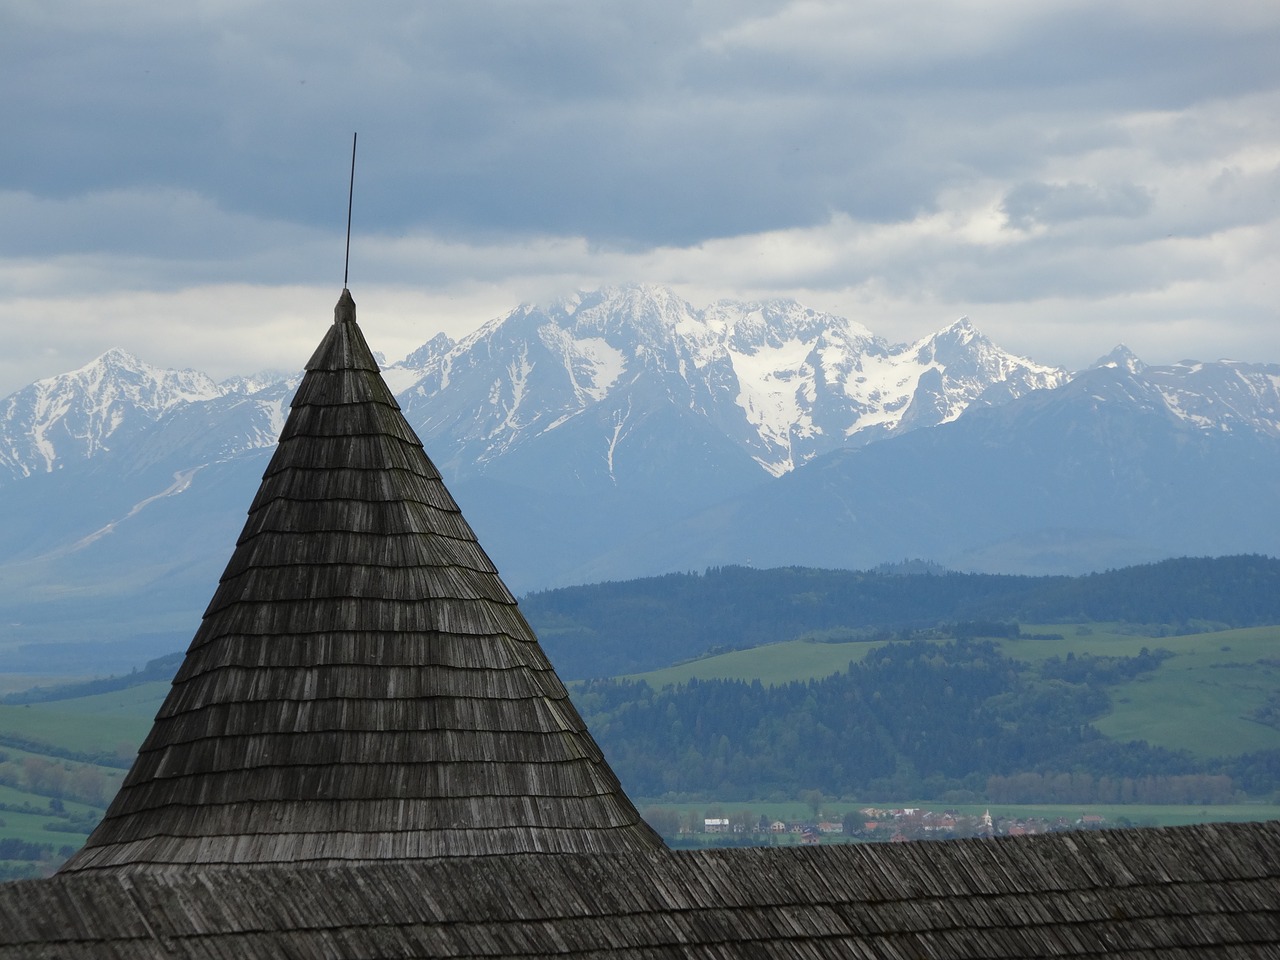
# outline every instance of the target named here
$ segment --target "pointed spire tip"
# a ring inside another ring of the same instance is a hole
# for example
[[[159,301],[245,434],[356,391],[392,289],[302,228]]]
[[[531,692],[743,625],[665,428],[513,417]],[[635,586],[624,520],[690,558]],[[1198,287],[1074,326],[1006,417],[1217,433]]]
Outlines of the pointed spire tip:
[[[356,310],[354,301],[350,293],[348,288],[344,286],[342,293],[335,307],[334,314],[334,324],[344,322],[355,322],[356,318]]]

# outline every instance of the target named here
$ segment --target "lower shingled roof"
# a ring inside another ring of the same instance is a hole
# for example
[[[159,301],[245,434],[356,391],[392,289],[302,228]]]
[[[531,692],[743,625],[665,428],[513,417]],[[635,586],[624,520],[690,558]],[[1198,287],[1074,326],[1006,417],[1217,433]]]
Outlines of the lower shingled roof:
[[[267,866],[90,872],[0,885],[0,958],[195,958],[552,957],[556,956],[842,958],[1125,958],[1131,960],[1280,957],[1280,821],[885,845],[730,849],[621,855],[511,855],[330,867]]]

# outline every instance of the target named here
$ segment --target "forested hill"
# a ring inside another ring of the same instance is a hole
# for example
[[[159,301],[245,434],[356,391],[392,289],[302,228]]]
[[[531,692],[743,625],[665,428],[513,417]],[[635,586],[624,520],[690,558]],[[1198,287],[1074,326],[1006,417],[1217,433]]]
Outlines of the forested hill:
[[[1258,797],[1275,791],[1280,750],[1207,759],[1141,742],[1108,740],[1091,723],[1111,709],[1110,687],[1153,674],[1173,652],[1143,648],[1137,656],[1050,658],[1033,669],[1006,656],[995,642],[984,640],[922,641],[918,639],[881,645],[843,672],[821,679],[770,686],[738,680],[694,681],[657,690],[642,681],[588,680],[573,698],[630,795],[746,800],[773,795],[793,798],[812,788],[831,796],[925,797],[936,800],[1109,803],[1223,803],[1239,790]]]
[[[713,568],[702,574],[680,574],[539,592],[522,598],[521,606],[561,676],[567,679],[613,676],[656,669],[714,651],[749,647],[826,631],[898,630],[965,621],[1017,621],[1023,623],[1114,621],[1147,625],[1154,634],[1280,623],[1280,559],[1251,555],[1214,558],[1182,558],[1088,575],[1040,577],[952,573],[904,575],[881,572],[787,568],[763,570],[743,567]]]

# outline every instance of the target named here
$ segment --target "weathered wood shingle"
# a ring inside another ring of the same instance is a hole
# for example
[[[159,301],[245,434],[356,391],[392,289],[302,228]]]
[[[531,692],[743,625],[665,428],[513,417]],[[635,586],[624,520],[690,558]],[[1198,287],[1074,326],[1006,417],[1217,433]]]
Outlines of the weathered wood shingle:
[[[517,855],[301,868],[280,865],[143,872],[97,871],[0,886],[0,960],[38,957],[229,958],[249,957],[350,958],[394,957],[851,958],[910,960],[1011,960],[1039,957],[1103,960],[1255,960],[1280,956],[1280,824],[1272,822],[926,843],[553,856]]]
[[[99,828],[65,871],[199,864],[340,862],[537,852],[645,852],[662,846],[626,798],[530,629],[387,388],[355,320],[354,304],[345,290],[331,327],[311,359],[233,555],[137,761]]]

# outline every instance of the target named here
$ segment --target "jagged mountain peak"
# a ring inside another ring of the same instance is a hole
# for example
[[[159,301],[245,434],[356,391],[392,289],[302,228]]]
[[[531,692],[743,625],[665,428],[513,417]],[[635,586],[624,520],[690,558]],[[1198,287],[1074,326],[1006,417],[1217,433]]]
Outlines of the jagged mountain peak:
[[[914,343],[895,347],[891,354],[892,369],[901,376],[904,384],[911,384],[909,401],[899,417],[885,426],[890,434],[954,420],[975,404],[989,406],[1007,402],[1031,391],[1058,387],[1070,378],[1066,370],[1044,365],[1002,350],[965,316]]]
[[[596,431],[604,472],[614,477],[618,453],[644,436],[646,419],[661,409],[695,420],[755,461],[767,474],[781,475],[827,451],[953,420],[974,404],[992,405],[1065,382],[1066,373],[1002,351],[966,315],[912,344],[891,345],[859,323],[783,297],[745,301],[722,299],[700,308],[667,287],[640,283],[581,290],[544,305],[524,303],[457,342],[440,333],[384,372],[424,440],[444,442],[445,463],[460,472],[480,470],[520,448],[565,429]],[[137,409],[153,419],[179,401],[229,395],[249,397],[279,379],[250,377],[218,385],[190,371],[158,371],[119,349],[63,378],[81,378],[84,395],[118,398],[106,428],[83,423],[70,433],[90,453]],[[46,469],[68,444],[48,448],[49,428],[33,414],[24,429],[42,453],[15,454],[19,472]],[[121,382],[119,390],[88,387],[88,383]]]
[[[157,367],[118,347],[113,347],[83,366],[67,373],[37,381],[28,388],[45,393],[72,390],[124,395],[145,408],[166,409],[179,402],[207,399],[221,395],[224,390],[207,375],[189,368],[180,370]]]
[[[477,470],[547,435],[570,428],[599,432],[598,451],[608,476],[615,476],[616,454],[641,441],[649,417],[661,409],[694,420],[776,477],[827,451],[954,419],[975,402],[993,404],[1062,382],[1065,373],[1003,352],[964,317],[913,344],[891,345],[859,323],[782,297],[747,301],[723,299],[699,308],[666,286],[638,282],[580,291],[546,304],[524,303],[457,342],[440,333],[383,372],[425,440],[444,440],[445,464],[461,472]],[[220,385],[193,371],[161,371],[118,349],[83,367],[32,391],[64,398],[56,404],[28,402],[29,412],[9,417],[10,466],[20,474],[49,469],[61,455],[91,455],[124,423],[141,415],[153,421],[179,402],[224,396],[249,398],[289,379],[270,375],[236,378]],[[246,444],[257,447],[279,404],[272,389],[268,405]]]
[[[226,391],[205,374],[192,370],[174,370],[155,367],[121,348],[113,348],[73,371],[36,381],[0,402],[0,424],[4,425],[0,443],[0,467],[15,477],[51,471],[60,460],[91,457],[109,446],[113,437],[124,427],[154,421],[180,404],[212,400],[223,395]]]
[[[809,308],[792,299],[780,298],[746,301],[722,299],[700,309],[668,287],[654,284],[639,283],[608,286],[555,299],[545,306],[524,303],[501,322],[518,326],[522,321],[552,322],[581,336],[623,335],[643,343],[669,343],[674,339],[693,344],[711,340],[745,346],[754,343],[773,344],[795,338],[812,339],[831,333],[868,341],[877,340],[867,328],[841,317]]]
[[[1113,350],[1093,363],[1089,369],[1112,367],[1122,369],[1134,374],[1140,374],[1146,369],[1146,365],[1125,344],[1120,343]]]
[[[1263,364],[1226,360],[1209,362],[1184,361],[1170,366],[1144,367],[1141,373],[1160,393],[1168,409],[1180,419],[1205,431],[1226,432],[1257,432],[1275,437],[1280,436],[1280,364]]]
[[[959,342],[968,342],[976,338],[987,339],[976,329],[969,316],[964,315],[945,327],[933,336],[938,339],[945,338],[953,339]]]
[[[447,436],[458,466],[486,464],[542,436],[578,423],[588,412],[600,433],[599,450],[611,473],[618,444],[635,442],[638,411],[653,411],[669,405],[712,424],[769,474],[779,475],[828,450],[955,418],[995,383],[1005,387],[984,397],[989,404],[1060,383],[1066,373],[1001,351],[965,317],[914,344],[892,346],[860,323],[783,298],[742,301],[721,299],[701,309],[668,288],[650,284],[629,284],[579,291],[544,305],[525,303],[455,344],[433,341],[398,366],[418,378],[406,395],[426,438]],[[461,398],[456,404],[441,399],[445,391]]]
[[[143,361],[123,348],[112,347],[93,359],[72,370],[36,381],[20,392],[31,391],[45,394],[68,390],[117,389],[120,384],[154,382],[160,382],[166,372]],[[176,375],[180,371],[167,371]]]
[[[110,367],[137,368],[148,366],[132,354],[120,347],[111,347],[97,358],[79,369],[84,370],[99,366]]]
[[[955,355],[957,351],[977,345],[980,349],[991,346],[991,342],[975,328],[970,319],[966,316],[929,335],[922,338],[911,345],[910,351],[918,362],[925,365],[937,362],[944,362],[949,355]]]
[[[1168,365],[1148,365],[1139,360],[1122,345],[1072,379],[1069,389],[1072,395],[1090,397],[1095,404],[1140,409],[1201,432],[1255,434],[1280,438],[1280,364],[1251,363],[1227,360],[1211,361],[1183,361]]]
[[[1014,355],[1002,350],[988,337],[976,327],[967,315],[910,345],[907,351],[922,365],[938,364],[945,366],[958,360],[965,361],[983,360],[998,356],[1000,366],[1006,367],[1011,363],[1017,366],[1044,372],[1060,371],[1056,368],[1039,364],[1027,358]]]
[[[407,355],[404,359],[393,365],[413,369],[424,369],[434,361],[448,353],[455,345],[455,341],[442,332],[434,336],[421,346]]]
[[[539,312],[541,316],[581,337],[595,336],[609,338],[619,336],[634,338],[647,345],[669,344],[680,328],[688,329],[691,323],[697,327],[700,318],[695,308],[669,288],[651,284],[628,284],[603,287],[593,291],[578,291],[575,295],[557,300]]]
[[[757,346],[779,347],[787,343],[802,342],[815,346],[826,345],[854,345],[857,349],[880,353],[887,347],[885,341],[875,336],[863,325],[838,316],[811,308],[793,299],[770,299],[747,302],[720,300],[705,310],[709,323],[726,331],[728,340],[737,350],[748,351]]]
[[[297,383],[300,374],[276,370],[264,370],[253,374],[232,376],[221,381],[217,384],[225,395],[242,395],[249,396],[285,384]]]

